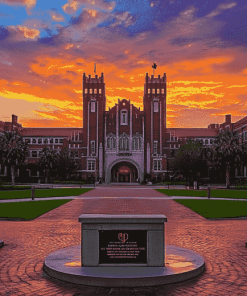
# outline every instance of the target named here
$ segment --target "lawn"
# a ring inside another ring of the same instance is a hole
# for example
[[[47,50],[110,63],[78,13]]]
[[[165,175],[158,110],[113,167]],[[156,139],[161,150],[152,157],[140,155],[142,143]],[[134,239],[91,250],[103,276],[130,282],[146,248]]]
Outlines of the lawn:
[[[180,189],[182,190],[176,189],[156,189],[157,191],[167,195],[170,196],[183,196],[202,197],[207,197],[207,190],[192,190]],[[247,191],[245,190],[223,190],[217,189],[219,190],[211,190],[211,197],[224,198],[232,198],[243,199],[247,199]]]
[[[206,218],[223,218],[238,217],[242,217],[247,216],[247,201],[221,200],[212,200],[206,199],[208,200],[196,199],[191,200],[187,199],[175,199],[175,201],[189,208],[195,212]]]
[[[35,189],[35,197],[45,198],[46,197],[56,197],[73,196],[77,196],[81,194],[82,194],[94,189],[88,188],[60,188],[56,189]],[[31,190],[15,190],[13,191],[0,191],[0,199],[16,199],[27,198],[31,198]]]
[[[43,214],[52,210],[72,200],[70,199],[67,199],[63,200],[53,200],[37,201],[19,202],[1,203],[0,206],[0,217],[5,218],[19,218],[27,220],[35,219],[37,217],[43,215]]]

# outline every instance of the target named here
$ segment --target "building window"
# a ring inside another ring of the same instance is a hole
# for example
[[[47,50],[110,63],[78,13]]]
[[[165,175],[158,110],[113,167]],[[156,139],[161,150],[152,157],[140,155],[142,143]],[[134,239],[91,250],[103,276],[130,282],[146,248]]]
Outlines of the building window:
[[[150,87],[148,90],[148,94],[150,94]]]
[[[121,110],[121,125],[128,125],[128,111],[126,110]]]
[[[50,139],[50,144],[53,144],[53,139]]]
[[[154,154],[157,154],[157,148],[158,142],[156,141],[154,141]]]
[[[91,141],[91,153],[94,154],[95,152],[95,141]]]
[[[114,137],[112,136],[111,136],[107,138],[107,149],[115,149],[116,147],[116,141]]]
[[[30,156],[34,157],[38,157],[38,152],[34,150],[32,151],[32,155]]]
[[[90,89],[90,94],[94,93],[93,92],[93,89]]]
[[[25,139],[25,142],[29,144],[31,143],[31,139]]]
[[[173,136],[171,136],[171,141],[173,141]]]
[[[94,92],[94,94],[97,94],[97,89],[95,87]]]
[[[160,92],[160,89],[157,89],[157,94],[161,93]]]
[[[205,145],[208,145],[208,139],[205,140]]]
[[[55,143],[58,143],[58,139],[55,139]]]
[[[85,88],[85,94],[89,93],[88,92],[87,88],[86,90]]]
[[[101,94],[101,89],[99,89],[99,94]]]
[[[120,138],[119,141],[119,150],[129,150],[129,140],[127,136],[124,136]]]
[[[110,138],[108,138],[107,141],[107,149],[111,149],[111,145]]]
[[[48,139],[46,137],[44,140],[44,144],[48,144]]]
[[[32,143],[35,144],[36,144],[36,139],[32,139]]]
[[[91,101],[91,112],[95,112],[95,108],[96,102],[95,101]]]
[[[87,165],[88,163],[88,170],[93,171],[95,170],[95,160],[88,160]]]
[[[62,144],[63,144],[63,139],[59,139],[59,143]]]
[[[155,89],[152,89],[152,94],[155,94]]]
[[[162,94],[164,94],[164,89],[162,87],[161,92],[162,90]]]
[[[159,112],[159,106],[158,103],[159,105],[158,101],[154,101],[154,112]]]
[[[38,139],[38,144],[42,144],[42,139],[40,139],[42,138]]]
[[[153,170],[156,171],[160,171],[161,169],[161,160],[154,160],[153,163]]]

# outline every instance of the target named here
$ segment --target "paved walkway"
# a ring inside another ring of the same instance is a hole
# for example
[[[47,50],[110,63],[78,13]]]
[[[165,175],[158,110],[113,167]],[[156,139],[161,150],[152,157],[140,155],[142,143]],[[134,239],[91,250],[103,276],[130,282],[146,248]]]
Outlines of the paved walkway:
[[[134,192],[124,188],[115,192],[111,190],[101,188],[97,190],[85,193],[81,199],[77,198],[66,204],[32,221],[24,222],[0,221],[0,236],[4,243],[4,247],[0,249],[0,296],[7,296],[11,295],[24,296],[43,295],[48,296],[67,295],[74,296],[105,295],[140,296],[179,295],[247,295],[247,250],[245,246],[247,229],[247,220],[236,220],[210,221],[170,199],[164,198],[158,198],[160,193],[152,190],[142,192],[138,190]],[[50,253],[61,248],[80,244],[80,224],[77,219],[81,213],[136,214],[165,214],[168,219],[166,226],[166,243],[190,249],[195,251],[204,257],[206,265],[206,271],[199,277],[183,283],[153,287],[141,288],[104,288],[74,285],[50,278],[44,273],[42,268],[45,257]],[[124,198],[124,195],[131,197],[131,195],[139,196],[139,198]],[[92,193],[104,198],[92,197]],[[113,198],[119,196],[123,198]]]

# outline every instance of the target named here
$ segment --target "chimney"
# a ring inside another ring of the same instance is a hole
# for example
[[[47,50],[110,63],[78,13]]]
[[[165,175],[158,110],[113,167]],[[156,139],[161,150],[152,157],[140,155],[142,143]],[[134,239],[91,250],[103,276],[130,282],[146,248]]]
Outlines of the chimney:
[[[225,123],[227,124],[231,124],[231,114],[227,114],[229,115],[225,115]]]
[[[18,120],[18,117],[16,115],[12,115],[12,124],[16,125]]]

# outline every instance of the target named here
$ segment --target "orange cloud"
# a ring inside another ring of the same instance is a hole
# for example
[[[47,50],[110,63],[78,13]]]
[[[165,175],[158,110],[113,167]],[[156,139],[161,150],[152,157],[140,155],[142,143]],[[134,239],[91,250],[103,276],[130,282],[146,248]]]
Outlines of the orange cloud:
[[[17,35],[14,37],[18,40],[23,40],[23,36],[25,40],[26,39],[30,39],[37,40],[40,34],[40,31],[36,29],[30,29],[24,26],[23,27],[21,26],[13,27],[15,26],[10,26],[9,29],[13,31]]]

